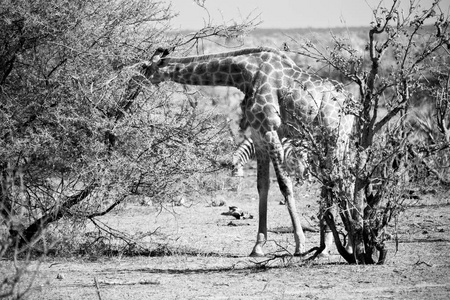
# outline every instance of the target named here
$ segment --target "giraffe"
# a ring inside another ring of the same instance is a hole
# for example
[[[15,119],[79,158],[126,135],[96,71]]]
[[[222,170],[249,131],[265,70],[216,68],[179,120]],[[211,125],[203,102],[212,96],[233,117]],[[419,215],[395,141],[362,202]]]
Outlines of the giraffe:
[[[293,193],[293,184],[283,164],[284,155],[280,137],[297,135],[297,131],[292,129],[312,124],[316,119],[328,129],[340,131],[336,150],[339,155],[345,152],[352,121],[343,115],[342,108],[346,97],[329,81],[303,71],[285,54],[272,48],[258,47],[216,54],[185,57],[170,57],[167,49],[158,48],[149,61],[138,64],[138,71],[152,84],[156,85],[165,81],[172,81],[182,84],[212,86],[234,86],[246,95],[241,104],[244,122],[249,125],[252,139],[255,145],[257,165],[257,188],[259,196],[259,217],[256,241],[250,256],[265,256],[263,248],[267,240],[267,203],[270,180],[269,175],[269,163],[273,164],[280,190],[283,195],[293,226],[295,245],[294,255],[302,255],[305,251],[305,236],[302,229]],[[328,248],[329,241],[324,247],[321,240],[321,248]],[[325,238],[328,242],[331,238]]]

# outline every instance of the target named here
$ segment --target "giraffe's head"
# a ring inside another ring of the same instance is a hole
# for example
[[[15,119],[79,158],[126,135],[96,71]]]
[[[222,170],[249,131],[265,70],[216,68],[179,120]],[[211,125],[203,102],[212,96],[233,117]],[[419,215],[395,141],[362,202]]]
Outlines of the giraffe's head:
[[[163,81],[164,81],[164,79],[160,73],[158,69],[164,66],[164,58],[171,52],[167,49],[162,48],[158,48],[152,56],[150,60],[143,63],[140,70],[143,75],[153,84],[157,84]]]

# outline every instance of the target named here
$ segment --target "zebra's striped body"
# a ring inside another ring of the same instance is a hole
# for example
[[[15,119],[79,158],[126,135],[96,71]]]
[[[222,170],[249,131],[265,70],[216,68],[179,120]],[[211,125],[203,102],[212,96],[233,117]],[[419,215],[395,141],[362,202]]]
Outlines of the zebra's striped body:
[[[296,179],[297,182],[304,181],[307,177],[309,180],[308,161],[306,152],[295,148],[291,140],[287,138],[282,138],[281,142],[284,150],[284,157],[283,161],[286,169],[290,176]],[[252,139],[246,137],[244,141],[240,144],[233,154],[232,165],[232,177],[240,177],[244,176],[243,166],[255,157],[255,148]]]

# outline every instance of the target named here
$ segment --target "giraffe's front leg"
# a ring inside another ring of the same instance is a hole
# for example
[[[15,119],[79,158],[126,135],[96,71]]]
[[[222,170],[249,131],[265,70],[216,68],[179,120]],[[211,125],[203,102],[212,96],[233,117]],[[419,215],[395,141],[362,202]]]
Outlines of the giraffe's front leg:
[[[263,246],[266,242],[267,238],[267,206],[269,186],[270,184],[269,171],[270,159],[268,155],[265,151],[261,151],[256,153],[257,159],[257,186],[259,197],[259,222],[256,243],[250,256],[264,256]]]
[[[305,250],[305,241],[306,239],[300,223],[300,217],[297,210],[295,200],[293,193],[293,186],[291,178],[286,170],[283,162],[284,154],[282,146],[276,131],[273,131],[266,133],[266,139],[269,143],[270,147],[270,157],[273,163],[277,178],[280,190],[284,197],[287,208],[290,215],[293,226],[295,245],[295,250],[294,255],[301,255]]]

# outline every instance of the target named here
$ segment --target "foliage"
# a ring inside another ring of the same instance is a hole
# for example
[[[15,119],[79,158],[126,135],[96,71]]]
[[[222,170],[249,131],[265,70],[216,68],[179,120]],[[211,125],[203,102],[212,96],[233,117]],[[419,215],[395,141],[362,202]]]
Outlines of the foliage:
[[[133,64],[146,59],[148,53],[154,53],[154,45],[193,45],[203,38],[225,34],[238,35],[252,27],[243,25],[230,28],[223,26],[186,37],[169,33],[169,21],[173,16],[170,6],[158,1],[101,1],[93,0],[11,1],[7,0],[0,3],[0,181],[1,185],[0,196],[0,257],[21,257],[26,259],[27,247],[36,247],[45,254],[53,245],[44,241],[45,230],[52,226],[55,231],[60,221],[72,220],[75,228],[81,228],[88,219],[95,225],[96,218],[119,208],[120,204],[138,199],[163,204],[181,193],[194,181],[193,174],[208,173],[220,168],[218,161],[227,145],[228,126],[223,113],[199,105],[195,98],[182,90],[176,92],[170,87],[160,89],[142,88],[140,94],[130,95],[129,82],[134,75]],[[5,279],[0,295],[7,289],[15,291],[9,284],[22,276],[25,268],[18,268],[16,273]],[[61,240],[68,240],[66,234],[73,237],[74,232],[61,232]],[[16,292],[15,297],[21,298],[21,291]]]

